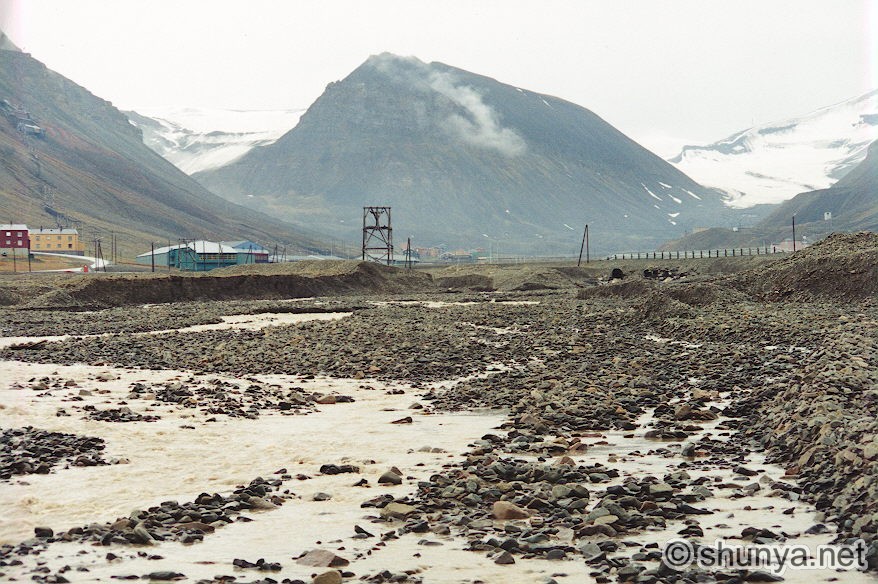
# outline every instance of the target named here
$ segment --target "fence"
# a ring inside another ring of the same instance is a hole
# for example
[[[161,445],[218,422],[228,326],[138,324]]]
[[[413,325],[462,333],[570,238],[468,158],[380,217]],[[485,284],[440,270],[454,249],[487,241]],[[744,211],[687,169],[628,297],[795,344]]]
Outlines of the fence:
[[[617,253],[605,259],[623,260],[644,259],[689,259],[750,256],[759,255],[768,255],[789,253],[784,249],[779,249],[775,246],[766,246],[762,247],[756,247],[721,249],[641,252],[627,252]]]

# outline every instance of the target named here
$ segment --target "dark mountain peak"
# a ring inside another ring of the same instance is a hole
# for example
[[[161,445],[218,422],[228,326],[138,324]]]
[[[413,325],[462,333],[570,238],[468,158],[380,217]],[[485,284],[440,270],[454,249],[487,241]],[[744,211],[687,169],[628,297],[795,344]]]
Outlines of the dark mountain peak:
[[[21,49],[15,45],[7,35],[0,29],[0,50],[16,52],[21,52]]]
[[[357,237],[356,225],[362,205],[393,204],[395,220],[419,241],[460,245],[484,245],[493,240],[508,250],[537,252],[575,246],[584,220],[600,222],[607,238],[627,248],[644,247],[668,234],[716,220],[725,210],[719,193],[705,189],[582,106],[440,63],[386,53],[370,57],[343,80],[330,84],[295,127],[272,145],[256,148],[231,165],[195,175],[208,188],[243,204],[270,205],[285,217],[302,219],[336,234]]]

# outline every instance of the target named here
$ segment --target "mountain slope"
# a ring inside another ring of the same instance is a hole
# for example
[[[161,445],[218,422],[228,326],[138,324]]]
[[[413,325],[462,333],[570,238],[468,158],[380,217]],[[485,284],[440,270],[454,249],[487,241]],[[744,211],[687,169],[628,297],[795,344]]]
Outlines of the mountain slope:
[[[719,193],[704,188],[584,108],[557,98],[527,91],[439,63],[426,64],[414,59],[385,54],[371,57],[344,80],[330,84],[293,129],[270,146],[255,148],[233,164],[193,176],[210,189],[237,202],[270,206],[276,213],[333,233],[359,232],[363,205],[392,205],[397,237],[411,234],[419,245],[431,244],[499,246],[503,251],[539,252],[577,249],[583,223],[589,222],[598,247],[644,247],[682,232],[684,228],[703,224],[726,212]]]
[[[813,241],[821,238],[832,232],[878,231],[878,140],[869,146],[867,157],[830,188],[801,193],[784,203],[752,228],[735,231],[724,229],[712,229],[666,243],[662,249],[675,250],[760,246],[790,238],[792,234],[792,216],[796,216],[796,231],[798,240]],[[824,218],[826,212],[831,213],[831,221]]]
[[[723,189],[733,194],[733,204],[741,207],[761,203],[779,203],[801,192],[827,188],[865,158],[868,145],[878,138],[878,89],[853,99],[815,111],[807,115],[751,128],[709,145],[684,147],[678,156],[669,160],[679,169],[703,184]]]
[[[291,226],[262,214],[233,204],[212,194],[143,144],[141,132],[130,124],[126,117],[109,103],[47,68],[27,54],[4,50],[0,55],[0,100],[5,99],[15,111],[25,110],[44,131],[44,137],[29,136],[18,131],[12,116],[0,117],[0,209],[4,218],[33,225],[53,225],[59,212],[81,222],[81,228],[117,231],[122,252],[127,254],[147,250],[150,242],[187,237],[235,239],[247,238],[269,243],[280,242],[308,249],[320,244],[313,235],[304,235]]]
[[[125,112],[132,124],[142,130],[145,144],[179,168],[188,174],[220,167],[235,161],[256,146],[263,146],[273,143],[284,133],[295,126],[304,110],[253,111],[215,110],[186,108],[169,111],[145,110]]]
[[[760,224],[764,227],[786,225],[794,214],[798,224],[824,223],[824,213],[828,212],[832,214],[832,229],[839,231],[869,230],[878,231],[878,140],[869,146],[867,157],[830,188],[802,193],[784,203]]]

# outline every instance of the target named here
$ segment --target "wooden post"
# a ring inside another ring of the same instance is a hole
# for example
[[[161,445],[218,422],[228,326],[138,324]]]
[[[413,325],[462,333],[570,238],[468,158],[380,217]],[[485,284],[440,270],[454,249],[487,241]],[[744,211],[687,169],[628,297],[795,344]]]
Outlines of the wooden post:
[[[793,215],[792,218],[792,243],[793,251],[795,254],[796,250],[796,243],[795,222],[795,215]]]
[[[583,233],[580,252],[577,264],[577,268],[581,266],[582,257],[586,242],[588,228],[587,223]]]
[[[154,242],[151,242],[151,271],[155,273],[155,257]]]

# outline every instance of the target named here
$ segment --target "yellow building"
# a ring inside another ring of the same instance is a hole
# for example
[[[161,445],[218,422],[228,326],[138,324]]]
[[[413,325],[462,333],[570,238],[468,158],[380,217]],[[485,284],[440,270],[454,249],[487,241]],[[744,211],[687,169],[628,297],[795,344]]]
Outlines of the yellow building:
[[[31,251],[40,252],[47,252],[80,255],[84,255],[84,246],[80,241],[77,229],[48,229],[38,228],[30,231],[30,235]]]

